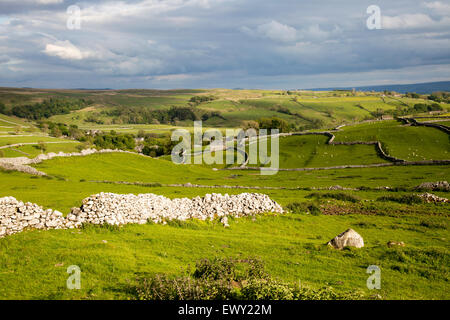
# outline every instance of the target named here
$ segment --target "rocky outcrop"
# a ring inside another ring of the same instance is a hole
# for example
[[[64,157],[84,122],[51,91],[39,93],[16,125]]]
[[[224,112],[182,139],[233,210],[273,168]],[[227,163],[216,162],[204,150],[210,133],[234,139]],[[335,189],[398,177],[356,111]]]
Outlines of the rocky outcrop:
[[[450,190],[450,184],[446,181],[439,181],[435,182],[425,182],[417,186],[416,189],[428,190],[435,191],[446,191]]]
[[[207,194],[203,197],[170,199],[160,195],[152,194],[125,194],[99,193],[83,200],[81,208],[72,208],[71,212],[65,217],[60,212],[50,209],[46,210],[35,204],[21,202],[12,197],[0,198],[0,237],[16,233],[28,228],[41,229],[58,229],[77,228],[85,224],[109,225],[144,224],[150,221],[156,223],[165,223],[172,220],[179,220],[183,221],[189,219],[211,220],[222,217],[221,222],[225,227],[229,226],[227,216],[238,217],[251,216],[267,212],[282,213],[284,212],[281,206],[266,195],[257,193],[243,193],[235,195]]]
[[[440,197],[433,194],[428,193],[424,193],[424,194],[417,195],[422,198],[425,202],[430,203],[446,203],[450,201],[446,198]]]
[[[349,229],[344,232],[340,234],[328,242],[328,246],[329,245],[334,248],[340,250],[348,246],[353,247],[360,248],[364,247],[364,242],[362,237],[357,232],[352,229]]]

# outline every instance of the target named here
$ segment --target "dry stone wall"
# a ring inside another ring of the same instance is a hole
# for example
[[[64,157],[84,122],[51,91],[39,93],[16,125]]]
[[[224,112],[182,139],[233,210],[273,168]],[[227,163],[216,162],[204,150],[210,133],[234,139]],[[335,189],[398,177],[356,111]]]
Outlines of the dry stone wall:
[[[41,154],[31,159],[26,157],[4,158],[0,158],[0,167],[1,167],[7,170],[17,171],[35,175],[45,176],[46,173],[39,171],[29,165],[40,163],[45,160],[49,160],[58,157],[66,157],[81,156],[85,156],[97,153],[110,153],[115,152],[130,153],[137,154],[132,152],[115,149],[116,150],[108,149],[97,150],[95,149],[85,149],[80,152],[66,153],[62,152],[56,153],[51,152],[46,154]]]
[[[28,228],[37,229],[60,229],[77,228],[85,224],[109,225],[144,224],[150,221],[157,223],[165,223],[171,220],[179,220],[183,221],[189,219],[212,220],[217,217],[222,218],[229,216],[238,217],[251,216],[267,212],[280,213],[284,212],[282,207],[266,195],[257,193],[243,193],[235,195],[207,194],[203,197],[170,199],[160,195],[152,194],[125,194],[99,193],[83,200],[81,208],[73,208],[65,218],[61,212],[50,209],[46,210],[36,204],[21,202],[12,197],[0,198],[0,237],[16,233]],[[228,219],[221,219],[224,226],[228,225]]]

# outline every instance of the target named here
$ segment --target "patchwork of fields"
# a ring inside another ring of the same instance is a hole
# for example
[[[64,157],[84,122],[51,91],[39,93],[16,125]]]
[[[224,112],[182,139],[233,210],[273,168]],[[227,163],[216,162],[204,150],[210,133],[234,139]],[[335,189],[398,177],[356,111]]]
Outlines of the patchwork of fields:
[[[68,214],[72,207],[80,207],[83,198],[102,192],[125,194],[155,193],[171,198],[203,196],[210,193],[235,194],[245,192],[265,193],[289,211],[281,215],[267,213],[253,218],[229,219],[230,228],[224,228],[218,219],[211,221],[168,221],[166,225],[86,226],[80,229],[39,231],[29,230],[0,239],[0,299],[135,299],[138,280],[155,274],[180,275],[180,270],[202,258],[227,257],[242,259],[257,257],[264,261],[268,272],[274,277],[295,286],[300,282],[305,287],[315,289],[330,285],[337,293],[358,292],[365,299],[448,299],[450,290],[449,203],[419,202],[417,195],[426,191],[443,198],[449,198],[449,190],[424,190],[415,188],[425,182],[450,181],[450,164],[396,165],[380,156],[374,144],[329,144],[330,136],[319,134],[280,136],[280,169],[315,169],[302,171],[280,171],[274,175],[261,175],[259,170],[228,170],[231,165],[173,164],[168,155],[156,158],[130,153],[111,153],[56,158],[32,165],[47,176],[35,176],[20,172],[0,169],[0,197],[11,196]],[[373,112],[393,110],[418,103],[431,104],[427,99],[396,98],[383,95],[341,92],[303,92],[292,96],[280,91],[256,90],[126,90],[96,91],[19,89],[0,88],[0,99],[7,107],[39,102],[49,98],[89,99],[93,102],[88,108],[52,116],[45,120],[77,126],[81,129],[132,134],[169,134],[174,129],[184,128],[192,132],[192,121],[175,121],[171,123],[122,123],[104,111],[125,108],[148,108],[152,110],[167,110],[174,106],[188,106],[192,97],[214,95],[214,99],[190,107],[208,112],[217,111],[221,114],[203,122],[203,128],[239,128],[246,122],[273,116],[285,120],[296,130],[304,132],[329,131],[335,135],[334,143],[379,141],[387,155],[408,161],[450,160],[449,134],[436,128],[408,125],[393,119],[379,121]],[[38,127],[38,122],[1,114],[0,119],[0,158],[24,157],[33,158],[42,153],[78,151],[88,143],[62,136],[55,137]],[[336,250],[326,246],[327,241],[349,228],[356,230],[364,239],[365,248]],[[82,269],[82,289],[66,290],[67,268],[75,264]],[[366,285],[368,265],[378,265],[382,273],[382,290],[369,290]],[[445,124],[450,105],[441,102],[444,111],[433,116],[432,121]],[[325,167],[375,164],[390,165],[382,167],[330,169]],[[389,241],[405,242],[405,246],[387,247]],[[84,121],[93,115],[104,122],[98,123]]]

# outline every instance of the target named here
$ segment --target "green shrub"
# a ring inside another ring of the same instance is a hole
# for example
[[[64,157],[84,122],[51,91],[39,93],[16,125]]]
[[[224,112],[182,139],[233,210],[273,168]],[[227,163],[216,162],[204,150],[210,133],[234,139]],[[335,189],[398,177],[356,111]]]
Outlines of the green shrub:
[[[313,215],[319,215],[322,213],[319,207],[312,203],[308,202],[301,203],[297,202],[289,203],[286,207],[286,209],[292,212],[297,214],[304,213],[309,213]]]
[[[411,194],[410,195],[392,196],[383,196],[378,198],[377,201],[380,201],[384,202],[389,201],[396,202],[404,204],[420,204],[426,202],[422,198],[417,195]]]
[[[421,226],[432,229],[447,229],[447,225],[444,222],[438,223],[427,221],[421,221],[420,223],[420,227]]]
[[[241,290],[241,298],[245,300],[294,300],[294,290],[286,284],[281,282],[276,281],[272,279],[251,279],[245,284]]]
[[[138,284],[134,289],[137,299],[144,300],[227,300],[231,299],[246,300],[292,300],[297,299],[301,300],[360,299],[362,294],[352,292],[348,293],[336,293],[330,286],[316,290],[307,288],[297,288],[287,283],[271,278],[264,270],[264,263],[258,259],[237,260],[229,258],[215,258],[213,259],[204,259],[197,262],[194,272],[178,277],[171,278],[166,275],[158,275],[148,278],[138,279]]]
[[[264,265],[262,261],[255,258],[243,260],[235,260],[231,258],[215,258],[213,259],[202,259],[196,263],[196,269],[193,274],[193,277],[207,279],[216,280],[239,281],[251,278],[263,278],[267,276],[264,269]]]
[[[312,193],[306,196],[305,198],[318,198],[316,199],[330,198],[338,200],[347,201],[355,203],[360,201],[360,198],[357,197],[349,194],[343,193],[319,193],[315,192],[317,193]]]
[[[136,289],[137,296],[139,300],[222,300],[234,298],[233,287],[225,281],[211,281],[207,279],[194,279],[190,277],[182,277],[171,279],[166,275],[157,275],[152,278],[145,278]]]
[[[294,292],[294,299],[297,300],[356,300],[364,298],[362,293],[358,292],[351,292],[353,291],[342,293],[338,293],[331,287],[327,286],[316,290],[305,288],[299,289]]]

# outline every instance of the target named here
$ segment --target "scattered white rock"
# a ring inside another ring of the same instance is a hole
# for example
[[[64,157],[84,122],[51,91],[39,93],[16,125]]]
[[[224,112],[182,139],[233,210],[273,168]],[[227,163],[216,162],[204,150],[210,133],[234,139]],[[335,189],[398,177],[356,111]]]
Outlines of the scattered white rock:
[[[362,237],[357,232],[352,229],[349,229],[344,232],[340,234],[328,242],[328,246],[329,245],[336,249],[342,249],[345,247],[349,246],[359,248],[364,247],[364,242]]]
[[[447,198],[440,197],[433,194],[427,193],[423,193],[425,194],[420,194],[419,197],[420,197],[426,201],[428,203],[435,203],[439,202],[446,203],[449,201]]]
[[[228,219],[225,215],[223,218],[222,216],[221,222],[225,228],[229,227],[228,220]]]
[[[436,182],[425,182],[421,184],[416,187],[418,189],[439,190],[450,190],[450,184],[446,181],[438,181]]]
[[[160,195],[152,194],[125,194],[99,193],[82,200],[81,208],[73,208],[65,218],[61,212],[49,209],[45,210],[36,204],[21,202],[12,197],[0,198],[0,237],[20,232],[27,227],[38,229],[68,229],[78,228],[85,224],[98,224],[121,225],[133,223],[138,224],[144,224],[150,221],[165,224],[171,220],[185,220],[189,219],[212,220],[216,218],[221,218],[221,222],[225,227],[229,227],[227,216],[239,217],[250,216],[267,212],[283,213],[282,207],[266,195],[257,193],[243,193],[235,195],[207,194],[203,197],[170,199]]]
[[[392,247],[399,246],[404,247],[405,245],[406,244],[402,241],[398,242],[394,241],[389,241],[387,244],[388,247]]]

